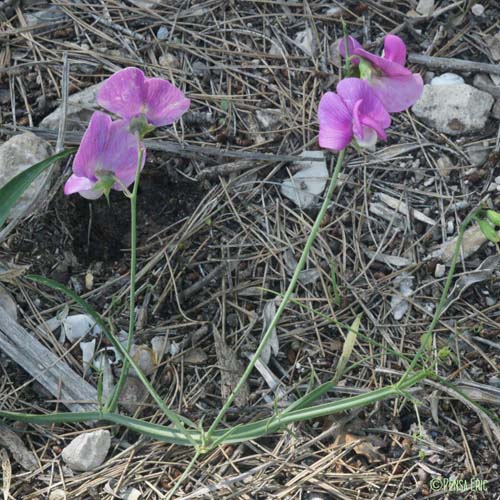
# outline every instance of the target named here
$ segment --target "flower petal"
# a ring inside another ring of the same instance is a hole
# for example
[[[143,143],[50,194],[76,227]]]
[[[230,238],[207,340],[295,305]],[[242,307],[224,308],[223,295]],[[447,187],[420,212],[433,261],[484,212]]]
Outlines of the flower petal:
[[[398,36],[389,34],[384,39],[384,47],[383,58],[396,63],[404,66],[406,62],[406,46],[402,39]]]
[[[123,120],[117,120],[111,124],[107,143],[100,157],[101,165],[101,169],[113,172],[127,188],[134,180],[137,167],[138,155],[137,139],[129,130],[127,121]],[[143,168],[146,156],[144,151],[141,168]],[[114,188],[120,190],[119,185],[115,185]]]
[[[348,50],[350,57],[355,53],[357,49],[362,49],[362,46],[356,39],[349,35],[348,38]],[[346,56],[345,46],[345,42],[343,36],[338,43],[338,49],[343,58]],[[359,58],[352,58],[351,61],[355,65],[359,63]]]
[[[333,92],[327,92],[321,99],[318,109],[318,116],[320,128],[319,131],[319,146],[334,150],[340,150],[346,147],[351,141],[353,136],[352,127],[352,116],[348,108],[341,98]]]
[[[386,137],[384,129],[390,126],[391,120],[390,116],[383,104],[367,81],[356,78],[349,78],[341,81],[337,86],[337,92],[351,110],[352,108],[354,134],[359,138],[363,138],[364,130],[363,124],[375,130],[380,138],[385,139]]]
[[[357,48],[359,49],[355,49],[354,54],[358,55],[364,59],[370,62],[372,65],[386,76],[404,76],[412,74],[410,70],[406,68],[402,65],[398,63],[385,58],[374,55],[362,48]]]
[[[112,121],[109,116],[101,112],[94,112],[90,120],[88,128],[85,132],[74,160],[72,169],[75,174],[80,177],[86,177],[90,179],[95,179],[95,171],[100,153],[104,149],[109,131]]]
[[[96,183],[85,177],[79,177],[74,174],[66,181],[64,188],[64,195],[70,195],[75,193],[79,193],[83,197],[89,199],[95,199],[99,198],[102,194],[102,192],[93,189]]]
[[[107,110],[123,118],[131,118],[142,113],[146,97],[144,73],[139,69],[134,67],[130,67],[119,71],[107,79],[102,85],[98,92],[97,100],[100,105]]]
[[[150,124],[157,126],[163,126],[172,124],[178,119],[189,109],[190,102],[178,88],[168,81],[158,78],[146,78],[146,116]]]
[[[405,110],[414,104],[420,97],[423,91],[423,82],[420,74],[411,74],[409,75],[394,77],[374,77],[370,82],[371,87],[388,112],[399,112]]]

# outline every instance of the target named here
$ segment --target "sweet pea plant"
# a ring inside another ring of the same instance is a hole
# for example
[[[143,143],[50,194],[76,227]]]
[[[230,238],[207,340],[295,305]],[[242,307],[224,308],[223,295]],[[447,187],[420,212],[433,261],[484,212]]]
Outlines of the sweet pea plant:
[[[408,365],[407,370],[396,384],[337,401],[319,404],[314,403],[333,387],[333,380],[315,388],[269,418],[232,427],[222,426],[223,419],[238,392],[249,376],[290,301],[314,240],[330,204],[347,148],[351,145],[359,151],[374,147],[378,140],[386,140],[386,130],[391,124],[391,113],[404,111],[418,99],[423,89],[422,78],[405,67],[406,47],[399,37],[389,34],[385,37],[383,56],[377,56],[363,49],[354,38],[346,36],[339,43],[339,51],[345,58],[346,77],[339,82],[335,92],[328,92],[323,95],[318,108],[320,146],[337,154],[337,160],[322,204],[286,292],[256,351],[239,381],[211,425],[206,429],[168,408],[146,377],[140,370],[130,354],[135,328],[137,195],[141,172],[147,160],[143,137],[157,127],[173,124],[189,109],[190,102],[179,89],[166,80],[146,77],[138,68],[127,68],[116,73],[103,83],[97,97],[99,106],[120,117],[114,121],[106,113],[94,112],[73,162],[73,173],[64,186],[65,195],[78,194],[90,200],[109,195],[111,189],[122,191],[131,202],[131,255],[128,340],[126,347],[121,344],[101,316],[71,290],[46,278],[31,276],[33,280],[64,292],[97,321],[110,342],[121,354],[124,361],[119,380],[109,400],[104,402],[99,389],[99,409],[93,412],[34,415],[6,412],[0,412],[0,417],[36,423],[103,421],[124,426],[162,441],[194,447],[194,459],[179,480],[183,480],[199,455],[221,444],[240,442],[260,437],[285,428],[292,423],[355,408],[400,395],[406,396],[408,389],[426,377],[433,376],[432,365],[422,368],[421,359],[439,318],[451,284],[465,229],[473,219],[489,226],[490,239],[497,235],[493,224],[500,225],[500,215],[490,210],[485,213],[487,219],[481,219],[482,211],[475,211],[468,216],[460,228],[454,254],[441,299],[422,341],[422,346]],[[169,425],[159,425],[122,415],[116,412],[122,387],[131,366],[169,420]],[[356,330],[338,322],[333,321],[345,328]]]

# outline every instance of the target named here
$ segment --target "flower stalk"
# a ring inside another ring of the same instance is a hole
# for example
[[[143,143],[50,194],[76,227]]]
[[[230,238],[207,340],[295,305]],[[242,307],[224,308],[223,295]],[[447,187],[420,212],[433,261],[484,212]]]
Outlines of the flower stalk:
[[[287,289],[277,310],[275,315],[269,325],[257,349],[236,386],[226,401],[206,434],[208,443],[212,435],[221,422],[226,413],[232,404],[236,396],[254,368],[278,323],[294,292],[301,272],[304,268],[308,258],[310,250],[315,239],[332,198],[342,166],[345,154],[345,149],[342,149],[339,153],[333,173],[323,202],[319,211],[300,258],[297,264]]]
[[[133,339],[135,331],[135,299],[136,283],[137,261],[137,201],[140,177],[144,154],[144,150],[139,133],[137,133],[138,162],[136,172],[133,189],[129,197],[130,201],[131,217],[131,247],[130,270],[129,301],[129,325],[126,350],[130,355]],[[107,406],[107,410],[112,412],[116,409],[130,366],[128,359],[124,359],[121,373],[111,399]]]

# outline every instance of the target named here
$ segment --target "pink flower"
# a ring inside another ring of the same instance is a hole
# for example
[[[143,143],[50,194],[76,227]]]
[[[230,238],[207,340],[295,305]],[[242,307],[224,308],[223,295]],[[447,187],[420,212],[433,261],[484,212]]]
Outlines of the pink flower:
[[[369,147],[374,145],[378,138],[385,140],[386,136],[384,129],[390,126],[391,120],[390,116],[367,82],[357,78],[348,78],[339,82],[337,86],[337,93],[331,92],[324,94],[319,104],[318,114],[320,127],[319,134],[319,143],[321,147],[336,150],[340,150],[346,147],[354,138],[357,144],[362,147]]]
[[[138,149],[136,137],[129,132],[127,122],[123,120],[114,121],[106,114],[96,111],[92,116],[88,127],[83,137],[72,166],[73,173],[64,186],[64,194],[69,195],[77,192],[83,197],[89,199],[96,199],[111,189],[123,190],[123,186],[127,187],[134,182],[138,160]],[[143,162],[141,168],[144,166],[145,152],[143,152]]]
[[[384,39],[384,49],[382,57],[377,56],[363,49],[361,45],[352,37],[348,36],[348,47],[349,55],[359,57],[351,57],[352,64],[359,65],[361,77],[369,82],[378,97],[389,112],[399,112],[405,110],[416,102],[423,92],[423,82],[421,76],[413,73],[404,66],[406,59],[406,47],[402,39],[394,35],[387,35]],[[345,45],[343,39],[339,43],[339,52],[345,57]]]
[[[168,81],[157,78],[146,78],[144,74],[139,68],[129,67],[115,73],[105,81],[99,90],[97,97],[97,101],[103,108],[127,120],[137,117],[145,117],[148,123],[155,126],[163,126],[172,124],[178,119],[189,109],[190,102],[181,91]]]

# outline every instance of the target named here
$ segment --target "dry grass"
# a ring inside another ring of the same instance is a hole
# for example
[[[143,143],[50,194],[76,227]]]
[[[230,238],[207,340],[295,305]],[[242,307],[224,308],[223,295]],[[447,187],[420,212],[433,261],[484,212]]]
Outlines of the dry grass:
[[[139,301],[145,314],[137,341],[148,344],[154,336],[163,335],[180,346],[179,354],[165,356],[151,379],[166,402],[193,420],[210,422],[221,406],[221,363],[214,345],[214,329],[243,363],[261,338],[263,306],[286,288],[294,258],[298,258],[311,227],[316,210],[302,211],[280,195],[280,181],[294,171],[289,157],[317,147],[316,111],[320,96],[337,83],[339,72],[330,47],[341,34],[340,17],[326,14],[330,2],[239,1],[161,2],[151,9],[126,1],[53,2],[65,16],[35,29],[26,25],[26,15],[42,8],[4,1],[6,18],[0,28],[0,92],[3,132],[14,127],[35,127],[60,99],[63,53],[68,53],[70,93],[88,87],[124,66],[139,66],[149,74],[169,78],[188,93],[194,105],[181,124],[160,132],[151,142],[149,165],[152,188],[139,216],[149,224],[141,229]],[[345,166],[343,179],[306,265],[319,274],[314,283],[300,286],[278,329],[280,352],[268,365],[278,383],[274,393],[257,371],[250,380],[250,397],[227,415],[233,424],[271,414],[278,389],[290,399],[333,376],[345,336],[327,317],[349,324],[362,312],[362,333],[349,362],[356,363],[329,398],[337,398],[381,387],[396,380],[409,363],[391,352],[415,353],[444,284],[434,277],[435,260],[426,259],[477,202],[488,199],[499,205],[498,195],[487,191],[498,170],[498,121],[491,120],[482,134],[455,138],[444,136],[419,123],[409,112],[394,117],[388,145],[362,157],[352,153]],[[412,394],[421,404],[399,398],[354,413],[295,425],[288,432],[236,446],[224,446],[202,457],[177,498],[380,498],[419,498],[430,493],[428,482],[433,474],[490,480],[489,499],[497,477],[498,443],[485,416],[439,386],[422,385]],[[65,490],[68,498],[125,498],[126,489],[137,488],[144,499],[163,498],[191,458],[193,451],[159,443],[116,429],[109,459],[93,473],[69,475],[60,458],[60,449],[87,425],[23,428],[22,439],[38,458],[39,468],[26,473],[12,459],[9,498],[47,498],[56,488]],[[99,218],[81,201],[63,200],[56,187],[48,210],[31,218],[1,246],[0,259],[28,264],[48,275],[58,270],[65,253],[77,253],[75,240],[82,244],[80,261],[71,266],[71,285],[81,285],[90,269],[96,284],[84,296],[120,328],[126,326],[127,249],[106,257],[91,257],[105,242],[95,228]],[[384,33],[396,32],[408,42],[410,52],[490,62],[485,37],[498,31],[496,2],[482,2],[492,12],[483,22],[471,14],[469,2],[441,2],[433,18],[417,20],[406,15],[413,2],[366,2],[346,1],[342,12],[352,33],[371,47],[377,47]],[[495,273],[489,281],[471,287],[446,312],[434,334],[433,348],[449,347],[453,356],[436,370],[451,383],[468,379],[492,387],[498,367],[499,306],[485,299],[499,296]],[[21,322],[81,372],[77,350],[67,353],[42,323],[60,310],[64,301],[19,279],[10,287],[22,309]],[[44,413],[60,405],[44,396],[19,368],[1,357],[0,408]],[[435,226],[389,209],[389,221],[370,208],[382,192],[435,219]],[[408,274],[414,278],[409,310],[400,322],[391,316],[391,298],[398,293],[398,277]],[[499,249],[489,245],[460,264],[459,273],[466,274]],[[491,155],[482,167],[472,168],[466,148],[484,142]],[[294,41],[297,32],[311,29],[314,54],[308,55]],[[148,401],[135,414],[158,424],[166,420]],[[408,265],[398,267],[373,258],[374,253],[407,259]],[[444,154],[452,160],[452,173],[441,175],[436,166]],[[172,194],[154,192],[154,181],[166,177]],[[278,117],[267,129],[258,118],[261,111]],[[335,268],[341,303],[336,305],[331,271]],[[194,351],[207,356],[201,364],[189,357]],[[90,227],[88,242],[74,235]],[[166,39],[157,39],[159,27],[167,27]],[[481,402],[492,413],[496,406],[484,398]],[[98,260],[104,261],[104,271],[95,272]],[[79,140],[68,131],[67,144]]]

